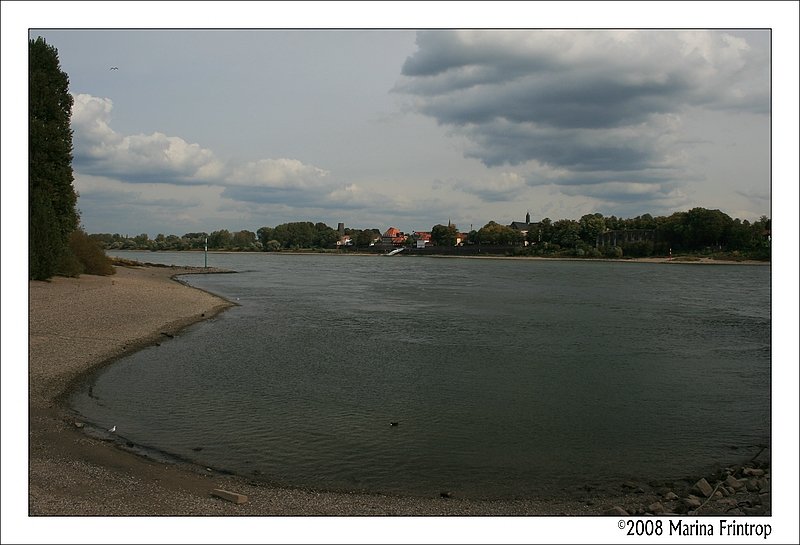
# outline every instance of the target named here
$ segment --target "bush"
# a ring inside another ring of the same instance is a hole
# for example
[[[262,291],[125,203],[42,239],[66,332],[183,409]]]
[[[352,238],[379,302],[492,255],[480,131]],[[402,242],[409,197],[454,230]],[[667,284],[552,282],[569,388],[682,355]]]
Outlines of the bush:
[[[80,261],[69,248],[66,248],[62,255],[57,259],[55,271],[57,275],[68,277],[77,277],[84,272],[84,267]]]
[[[81,229],[77,229],[70,234],[69,241],[67,261],[71,271],[75,271],[75,261],[81,269],[77,274],[69,274],[66,276],[76,276],[81,273],[106,276],[115,274],[111,259],[106,255],[100,243],[91,238]]]
[[[623,251],[621,247],[617,246],[611,246],[606,248],[604,252],[607,257],[617,259],[623,257]]]

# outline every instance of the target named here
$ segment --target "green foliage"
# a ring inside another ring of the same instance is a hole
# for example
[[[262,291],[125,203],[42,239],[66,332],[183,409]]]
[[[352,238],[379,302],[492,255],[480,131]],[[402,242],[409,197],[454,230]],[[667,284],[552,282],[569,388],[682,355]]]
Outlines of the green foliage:
[[[380,238],[380,232],[375,229],[366,229],[364,230],[359,230],[355,237],[354,244],[358,247],[367,247],[374,242],[375,238]]]
[[[105,275],[112,275],[116,272],[113,267],[111,261],[106,255],[101,245],[81,229],[77,229],[70,234],[69,243],[69,256],[74,258],[80,266],[81,270],[79,274]]]
[[[458,235],[457,229],[455,225],[450,225],[446,226],[441,224],[436,224],[431,231],[431,243],[437,246],[455,246]]]
[[[273,227],[263,227],[257,230],[257,237],[265,251],[275,251],[273,242],[277,242],[281,249],[292,249],[325,248],[334,247],[339,239],[339,232],[321,222],[315,224],[311,222],[290,222]]]
[[[29,278],[43,280],[54,275],[60,263],[65,260],[69,234],[78,227],[79,217],[76,209],[77,195],[73,189],[71,111],[73,100],[69,90],[69,78],[60,68],[57,50],[40,38],[29,42]]]
[[[606,230],[606,225],[604,217],[598,213],[584,215],[579,222],[579,233],[580,239],[589,244],[594,245],[597,239],[598,235]]]
[[[524,238],[520,232],[507,226],[500,225],[492,220],[477,232],[476,239],[479,244],[494,245],[510,245],[521,244]]]
[[[552,232],[550,241],[563,247],[575,247],[580,239],[580,224],[574,220],[563,219],[557,221],[552,224]]]

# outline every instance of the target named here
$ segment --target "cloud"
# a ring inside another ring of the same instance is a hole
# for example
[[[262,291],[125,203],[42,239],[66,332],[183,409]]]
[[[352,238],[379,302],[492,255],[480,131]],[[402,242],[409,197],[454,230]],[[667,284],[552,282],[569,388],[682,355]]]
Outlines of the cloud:
[[[75,169],[88,174],[109,176],[133,183],[166,183],[182,185],[209,184],[219,179],[225,169],[223,163],[217,159],[212,151],[178,137],[170,136],[157,132],[150,134],[122,135],[113,130],[110,125],[113,102],[109,99],[78,93],[74,98],[72,121]]]
[[[455,187],[469,194],[477,196],[483,200],[491,202],[498,201],[509,201],[519,197],[520,192],[527,187],[526,180],[520,174],[513,172],[501,172],[487,180],[484,180],[478,183],[460,182],[454,184]]]
[[[330,172],[316,167],[304,164],[298,160],[281,158],[283,159],[264,159],[254,162],[250,162],[240,167],[235,167],[232,172],[225,180],[229,185],[252,187],[259,187],[273,189],[317,189],[325,186],[325,179]]]
[[[245,201],[262,202],[266,199],[287,201],[304,192],[314,192],[326,189],[330,184],[325,181],[329,172],[291,158],[262,159],[241,164],[226,163],[216,157],[213,151],[179,137],[156,132],[151,134],[121,135],[110,126],[113,103],[110,99],[77,93],[74,98],[72,121],[74,148],[74,165],[77,171],[86,175],[102,176],[136,184],[149,184],[156,183],[182,186],[215,185],[225,187],[224,196]]]
[[[559,187],[571,187],[569,195],[596,196],[597,187],[620,188],[617,184],[633,184],[631,188],[647,188],[647,193],[669,195],[676,181],[688,177],[682,117],[690,108],[762,114],[769,112],[769,55],[750,47],[743,37],[717,31],[429,31],[417,33],[417,51],[406,60],[394,91],[410,97],[412,108],[468,140],[464,155],[479,160],[488,167],[518,167],[529,185],[554,184]],[[551,177],[525,175],[525,166],[531,164],[548,167],[562,174]],[[503,194],[489,186],[482,196],[488,200]],[[622,190],[613,192],[622,199],[644,193]]]

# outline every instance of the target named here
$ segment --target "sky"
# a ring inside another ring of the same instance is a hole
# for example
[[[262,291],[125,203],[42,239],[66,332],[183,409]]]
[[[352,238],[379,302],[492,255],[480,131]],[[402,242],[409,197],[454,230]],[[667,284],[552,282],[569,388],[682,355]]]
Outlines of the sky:
[[[748,221],[770,214],[770,30],[757,30],[465,30],[319,29],[203,30],[46,30],[33,28],[30,33],[56,47],[73,95],[74,181],[83,225],[89,233],[149,234],[251,229],[293,221],[309,221],[360,228],[423,230],[452,221],[462,230],[525,219],[578,219],[589,212],[631,218],[642,214],[665,215],[702,205]]]

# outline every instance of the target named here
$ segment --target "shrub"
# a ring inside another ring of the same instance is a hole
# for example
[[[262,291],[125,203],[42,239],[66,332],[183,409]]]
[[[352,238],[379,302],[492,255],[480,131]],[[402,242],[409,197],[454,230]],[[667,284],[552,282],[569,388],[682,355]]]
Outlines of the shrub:
[[[67,247],[62,254],[57,260],[55,268],[55,271],[57,275],[69,277],[77,277],[84,272],[84,267],[80,261],[71,250]]]
[[[68,247],[71,258],[66,258],[70,260],[74,259],[80,266],[81,270],[78,274],[82,273],[103,276],[116,274],[111,261],[105,253],[100,243],[90,237],[81,229],[76,229],[70,234]]]

